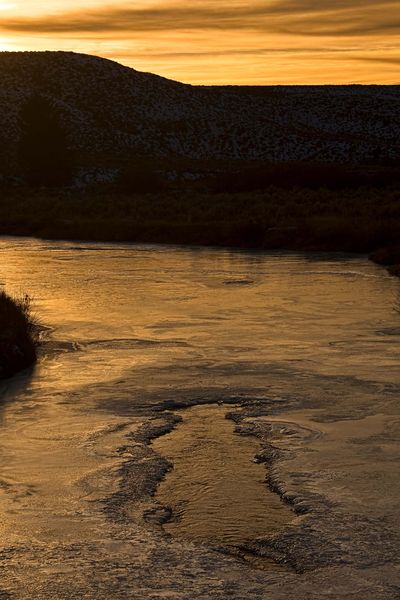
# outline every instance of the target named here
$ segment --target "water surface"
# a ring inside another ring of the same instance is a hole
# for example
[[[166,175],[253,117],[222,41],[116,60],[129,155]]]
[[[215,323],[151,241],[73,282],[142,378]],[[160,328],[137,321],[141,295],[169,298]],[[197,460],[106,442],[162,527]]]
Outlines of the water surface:
[[[18,577],[19,582],[8,585],[29,589],[28,580],[49,590],[49,571],[41,568],[41,552],[51,549],[59,566],[73,544],[81,545],[80,572],[99,563],[102,553],[123,565],[134,556],[147,556],[151,570],[151,554],[141,551],[147,534],[129,531],[129,548],[121,545],[118,525],[110,525],[98,500],[109,497],[120,486],[119,468],[125,459],[116,450],[126,442],[126,435],[137,428],[154,406],[170,402],[214,402],[220,399],[258,399],[267,406],[316,409],[318,418],[328,422],[359,418],[359,435],[368,415],[381,414],[382,429],[398,405],[400,320],[398,281],[362,256],[274,254],[226,250],[41,241],[9,238],[0,240],[0,280],[9,292],[28,292],[34,299],[37,314],[50,331],[39,362],[32,373],[1,384],[0,427],[0,480],[1,542],[3,550],[22,553],[13,567],[31,560],[40,567]],[[353,476],[359,507],[369,507],[372,479],[366,473],[384,454],[367,452],[359,443],[352,465],[358,465],[364,475]],[[351,496],[343,491],[349,483],[344,474],[340,485],[325,488],[337,491],[338,502]],[[385,484],[392,506],[397,506],[397,487]],[[60,577],[72,586],[73,574]],[[330,444],[336,435],[332,425]],[[326,473],[334,467],[326,463]]]

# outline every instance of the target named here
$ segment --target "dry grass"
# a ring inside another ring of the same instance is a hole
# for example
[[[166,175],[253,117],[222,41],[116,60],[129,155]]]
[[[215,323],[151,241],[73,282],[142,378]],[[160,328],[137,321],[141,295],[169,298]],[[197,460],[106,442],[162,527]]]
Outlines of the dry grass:
[[[12,297],[2,290],[0,293],[0,377],[6,377],[10,376],[34,363],[36,359],[36,349],[39,339],[39,327],[38,322],[32,312],[32,305],[31,298],[25,294],[15,298]]]

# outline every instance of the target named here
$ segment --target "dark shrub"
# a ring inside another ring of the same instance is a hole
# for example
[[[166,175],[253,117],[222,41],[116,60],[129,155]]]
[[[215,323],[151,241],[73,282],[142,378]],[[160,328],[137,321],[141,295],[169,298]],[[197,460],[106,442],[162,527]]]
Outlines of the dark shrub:
[[[18,160],[20,173],[28,185],[52,187],[63,186],[71,184],[74,173],[74,155],[70,147],[60,113],[48,99],[39,95],[34,95],[22,106],[20,117],[21,134],[18,149]]]
[[[38,326],[36,321],[31,312],[31,301],[29,296],[25,295],[20,298],[12,298],[3,291],[0,294],[0,378],[8,377],[29,366],[36,361],[36,345],[38,341]]]
[[[383,265],[392,265],[390,266],[400,265],[400,245],[398,246],[390,246],[381,248],[375,251],[370,254],[370,259],[374,261],[375,263]]]

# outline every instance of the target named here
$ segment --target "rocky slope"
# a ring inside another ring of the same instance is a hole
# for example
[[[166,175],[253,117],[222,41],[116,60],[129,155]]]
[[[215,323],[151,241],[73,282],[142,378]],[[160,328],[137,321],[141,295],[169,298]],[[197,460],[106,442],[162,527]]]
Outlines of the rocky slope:
[[[0,54],[0,113],[1,117],[0,140],[0,174],[11,173],[15,168],[16,145],[19,138],[19,113],[22,102],[38,91],[55,103],[62,113],[71,141],[80,154],[93,166],[109,166],[121,157],[132,157],[140,155],[209,160],[284,160],[361,161],[375,159],[397,159],[400,155],[400,86],[292,86],[252,87],[203,87],[186,85],[150,74],[142,73],[108,60],[87,55],[62,52],[5,52]]]

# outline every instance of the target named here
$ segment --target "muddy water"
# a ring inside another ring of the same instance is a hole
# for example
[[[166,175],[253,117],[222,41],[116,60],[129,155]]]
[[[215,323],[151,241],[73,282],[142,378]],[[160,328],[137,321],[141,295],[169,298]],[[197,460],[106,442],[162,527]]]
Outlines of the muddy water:
[[[261,448],[255,437],[242,436],[234,433],[234,423],[226,418],[228,407],[214,406],[196,406],[180,413],[184,421],[173,432],[154,441],[153,448],[168,459],[175,466],[158,488],[156,497],[159,502],[172,508],[174,518],[163,527],[172,535],[216,546],[229,546],[238,547],[251,540],[272,535],[282,530],[296,516],[275,494],[269,491],[266,485],[266,470],[264,465],[258,464],[253,460]]]
[[[349,256],[245,253],[223,250],[1,239],[0,244],[0,282],[11,292],[27,291],[34,297],[37,314],[49,329],[36,369],[1,385],[0,422],[0,588],[16,598],[156,598],[230,597],[262,599],[267,583],[263,574],[241,570],[236,561],[226,563],[220,555],[207,553],[203,545],[186,544],[176,537],[166,540],[141,523],[111,516],[103,509],[116,491],[116,505],[123,482],[120,469],[129,454],[118,450],[130,442],[132,434],[162,406],[242,401],[257,403],[260,428],[272,416],[279,421],[273,440],[291,459],[278,466],[286,490],[305,498],[317,519],[304,533],[297,524],[295,549],[302,560],[301,569],[329,564],[326,589],[334,589],[344,577],[337,565],[350,565],[345,575],[360,597],[367,598],[356,571],[363,568],[363,581],[374,599],[381,597],[382,581],[390,581],[391,563],[400,551],[391,539],[399,521],[400,485],[393,475],[398,469],[399,398],[400,394],[399,345],[400,337],[399,282],[361,256]],[[320,585],[307,578],[301,582],[287,579],[278,583],[285,597],[311,598]],[[211,436],[226,443],[251,443],[232,433],[231,422],[217,418],[209,427],[231,428]],[[233,535],[238,508],[230,506],[226,532]],[[254,450],[246,447],[241,454],[245,465],[240,472],[245,475]],[[262,485],[265,471],[258,471],[247,485]],[[194,499],[197,482],[191,479],[186,489]],[[229,486],[220,475],[210,487]],[[280,512],[263,507],[263,517],[273,514],[275,519]],[[185,426],[195,427],[186,421],[175,433],[185,437]],[[264,526],[253,513],[248,528],[255,521]],[[335,540],[342,527],[340,544]],[[377,572],[385,564],[385,574]]]

